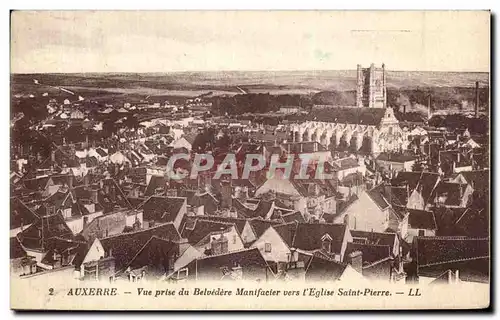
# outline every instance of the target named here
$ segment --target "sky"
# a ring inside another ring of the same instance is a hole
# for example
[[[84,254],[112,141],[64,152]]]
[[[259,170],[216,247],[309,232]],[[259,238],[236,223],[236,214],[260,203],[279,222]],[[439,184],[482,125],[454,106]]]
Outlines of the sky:
[[[388,70],[429,71],[461,71],[488,72],[490,60],[490,14],[486,11],[430,11],[426,12],[410,11],[348,11],[179,11],[14,11],[11,16],[11,73],[145,72],[205,71],[240,70],[244,71],[319,70],[353,70],[358,63],[364,65],[385,63]]]

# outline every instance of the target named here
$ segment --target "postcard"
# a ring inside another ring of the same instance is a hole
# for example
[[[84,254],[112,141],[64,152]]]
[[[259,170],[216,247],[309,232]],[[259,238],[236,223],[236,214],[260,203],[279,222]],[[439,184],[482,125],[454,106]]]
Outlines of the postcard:
[[[487,309],[490,305],[490,11],[13,11],[11,15],[10,204],[10,266],[11,308],[17,310],[380,310]]]

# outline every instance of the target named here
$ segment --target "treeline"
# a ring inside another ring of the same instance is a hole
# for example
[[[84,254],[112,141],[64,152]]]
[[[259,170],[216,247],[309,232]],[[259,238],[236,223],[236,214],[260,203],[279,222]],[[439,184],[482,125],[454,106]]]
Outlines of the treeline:
[[[215,97],[211,99],[213,112],[218,115],[238,115],[246,113],[261,113],[274,112],[278,111],[281,106],[298,106],[304,108],[312,106],[313,102],[309,96],[299,95],[292,95],[288,94],[282,95],[260,94],[254,94],[241,94],[230,97]]]

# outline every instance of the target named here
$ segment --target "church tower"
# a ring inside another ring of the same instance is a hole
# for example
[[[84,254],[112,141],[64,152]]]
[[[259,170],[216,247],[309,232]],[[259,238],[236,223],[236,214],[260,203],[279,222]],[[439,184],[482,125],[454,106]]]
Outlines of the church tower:
[[[386,108],[386,80],[385,67],[384,63],[379,69],[372,63],[369,68],[363,68],[359,63],[357,66],[357,75],[356,98],[356,103],[357,107],[380,108]]]

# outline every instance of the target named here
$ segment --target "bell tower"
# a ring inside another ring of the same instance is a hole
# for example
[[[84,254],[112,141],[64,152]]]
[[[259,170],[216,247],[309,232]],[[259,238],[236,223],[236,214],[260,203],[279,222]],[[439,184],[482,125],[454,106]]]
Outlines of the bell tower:
[[[384,63],[379,69],[372,63],[369,68],[363,68],[359,63],[357,66],[357,75],[356,98],[356,107],[381,108],[386,108],[386,78],[385,67]]]

